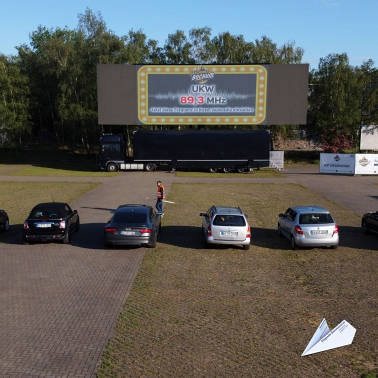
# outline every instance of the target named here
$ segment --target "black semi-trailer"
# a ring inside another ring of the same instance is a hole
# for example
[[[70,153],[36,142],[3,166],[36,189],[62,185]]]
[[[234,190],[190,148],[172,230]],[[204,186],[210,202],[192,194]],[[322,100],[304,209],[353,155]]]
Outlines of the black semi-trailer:
[[[233,170],[242,171],[269,166],[270,140],[269,132],[264,130],[250,131],[211,131],[207,130],[183,131],[147,131],[143,130],[134,132],[133,141],[134,158],[126,159],[126,145],[123,135],[104,134],[100,140],[101,151],[99,156],[98,163],[100,169],[109,171],[126,170],[144,170],[151,171],[163,167],[170,169],[207,169],[211,171],[223,170],[225,172]]]

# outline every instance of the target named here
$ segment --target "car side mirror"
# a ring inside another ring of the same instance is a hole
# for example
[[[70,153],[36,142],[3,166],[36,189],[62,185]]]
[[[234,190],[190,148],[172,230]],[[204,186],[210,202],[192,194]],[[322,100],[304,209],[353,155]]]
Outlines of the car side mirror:
[[[73,214],[77,214],[78,213],[77,210],[73,210]]]
[[[245,214],[245,217],[248,218],[248,214]]]
[[[202,213],[201,211],[200,216],[207,216],[207,214],[206,213]]]
[[[280,219],[281,217],[285,217],[285,215],[281,213],[279,215]]]

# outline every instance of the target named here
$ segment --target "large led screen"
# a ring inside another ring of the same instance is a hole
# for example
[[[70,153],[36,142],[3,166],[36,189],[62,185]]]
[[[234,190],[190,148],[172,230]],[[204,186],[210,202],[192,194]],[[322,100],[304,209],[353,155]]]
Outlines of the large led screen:
[[[264,124],[268,125],[291,124],[306,124],[308,88],[308,64],[262,65],[142,65],[102,64],[97,66],[98,106],[98,124],[109,125],[207,125],[249,125]]]
[[[139,69],[137,74],[138,86],[138,120],[144,124],[256,124],[264,121],[266,107],[267,71],[263,66],[255,65],[247,65],[199,66],[144,66]]]

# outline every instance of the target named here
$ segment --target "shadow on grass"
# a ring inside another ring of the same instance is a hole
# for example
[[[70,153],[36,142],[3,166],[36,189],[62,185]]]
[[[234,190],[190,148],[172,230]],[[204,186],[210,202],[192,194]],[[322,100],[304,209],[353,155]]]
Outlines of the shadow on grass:
[[[158,240],[160,243],[190,249],[202,249],[206,248],[201,228],[196,226],[164,226]],[[339,226],[340,238],[340,247],[346,247],[365,250],[378,250],[378,238],[374,235],[364,235],[360,227]],[[251,231],[252,237],[252,244],[251,249],[255,246],[273,250],[287,250],[291,249],[289,240],[283,237],[279,237],[276,229],[252,227]],[[212,245],[211,248],[234,248],[234,245]],[[311,250],[310,247],[305,249]]]

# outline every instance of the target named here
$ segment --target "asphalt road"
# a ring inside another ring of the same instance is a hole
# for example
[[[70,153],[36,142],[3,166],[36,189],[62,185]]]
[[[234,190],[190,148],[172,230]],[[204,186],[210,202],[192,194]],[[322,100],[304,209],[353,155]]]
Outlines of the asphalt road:
[[[72,245],[49,244],[23,245],[13,233],[5,243],[0,243],[0,376],[23,377],[93,377],[100,363],[102,354],[112,333],[145,253],[154,253],[143,248],[135,248],[108,250],[104,249],[102,239],[103,225],[110,218],[112,210],[122,203],[141,203],[154,204],[156,179],[162,179],[168,192],[172,182],[297,182],[360,214],[370,210],[378,210],[378,177],[361,177],[319,175],[314,167],[295,167],[288,170],[285,178],[259,179],[249,178],[231,179],[180,178],[168,173],[146,173],[140,172],[124,173],[112,178],[76,178],[71,181],[100,181],[104,183],[72,204],[73,208],[79,211],[81,222],[80,232],[74,237]],[[0,180],[19,181],[57,181],[57,178],[48,178],[1,176]],[[64,181],[72,180],[65,176]]]

